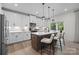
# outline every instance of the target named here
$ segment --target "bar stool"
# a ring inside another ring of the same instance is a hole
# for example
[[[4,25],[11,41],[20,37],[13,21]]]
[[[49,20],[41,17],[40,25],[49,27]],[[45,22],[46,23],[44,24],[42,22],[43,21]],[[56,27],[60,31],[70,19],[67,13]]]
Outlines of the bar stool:
[[[43,38],[41,41],[41,53],[42,55],[42,50],[45,46],[45,44],[47,48],[47,45],[50,46],[50,53],[51,51],[52,42],[54,38],[54,33],[53,35],[52,33],[50,38]]]
[[[62,36],[61,37],[63,40],[64,47],[65,45],[65,41],[64,36],[65,32],[63,30],[62,32]]]
[[[55,35],[54,39],[59,40],[60,45],[61,49],[62,52],[62,44],[61,39],[63,39],[63,43],[65,46],[64,34],[64,32],[60,32],[62,33],[58,32],[56,36]]]

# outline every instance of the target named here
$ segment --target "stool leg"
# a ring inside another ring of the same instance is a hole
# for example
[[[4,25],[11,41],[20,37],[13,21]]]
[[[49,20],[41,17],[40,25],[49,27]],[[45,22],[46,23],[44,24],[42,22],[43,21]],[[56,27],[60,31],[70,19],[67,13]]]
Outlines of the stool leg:
[[[61,50],[62,51],[61,39],[59,37],[59,39]]]
[[[42,42],[41,44],[41,56],[42,54]]]
[[[63,36],[63,43],[65,46],[65,41]]]
[[[51,43],[50,45],[50,54],[51,52]]]
[[[55,48],[53,44],[52,48],[53,52],[53,56],[55,53]]]
[[[55,53],[54,42],[52,44],[53,56]]]

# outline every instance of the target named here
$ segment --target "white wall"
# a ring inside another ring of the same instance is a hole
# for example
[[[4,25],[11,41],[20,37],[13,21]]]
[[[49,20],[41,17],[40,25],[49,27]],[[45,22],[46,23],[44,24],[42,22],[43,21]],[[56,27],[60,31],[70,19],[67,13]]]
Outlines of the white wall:
[[[78,11],[76,12],[75,13],[75,40],[73,41],[78,42],[79,42],[79,11]]]
[[[55,21],[59,21],[60,23],[60,21],[64,22],[64,26],[65,36],[65,40],[67,40],[74,41],[75,35],[75,13],[74,12],[70,12],[70,13],[63,14],[58,16],[56,16]]]

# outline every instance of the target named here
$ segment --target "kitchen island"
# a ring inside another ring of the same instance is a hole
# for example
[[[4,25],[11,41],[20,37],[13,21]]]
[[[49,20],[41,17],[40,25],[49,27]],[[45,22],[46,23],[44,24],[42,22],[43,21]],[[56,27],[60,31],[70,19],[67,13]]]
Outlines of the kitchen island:
[[[33,32],[31,35],[31,40],[32,38],[31,44],[32,42],[32,48],[37,51],[39,51],[41,48],[41,42],[40,44],[41,39],[46,38],[50,38],[51,34],[54,33],[58,33],[55,31],[52,31],[48,32]]]

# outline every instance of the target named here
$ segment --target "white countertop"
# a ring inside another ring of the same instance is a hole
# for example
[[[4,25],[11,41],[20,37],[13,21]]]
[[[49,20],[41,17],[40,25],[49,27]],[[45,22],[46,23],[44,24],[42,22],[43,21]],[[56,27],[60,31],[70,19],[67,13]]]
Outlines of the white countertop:
[[[45,35],[55,33],[59,32],[57,31],[51,31],[47,32],[34,32],[31,34],[38,35]]]
[[[29,31],[9,31],[9,33],[16,33],[27,32],[31,32]]]

